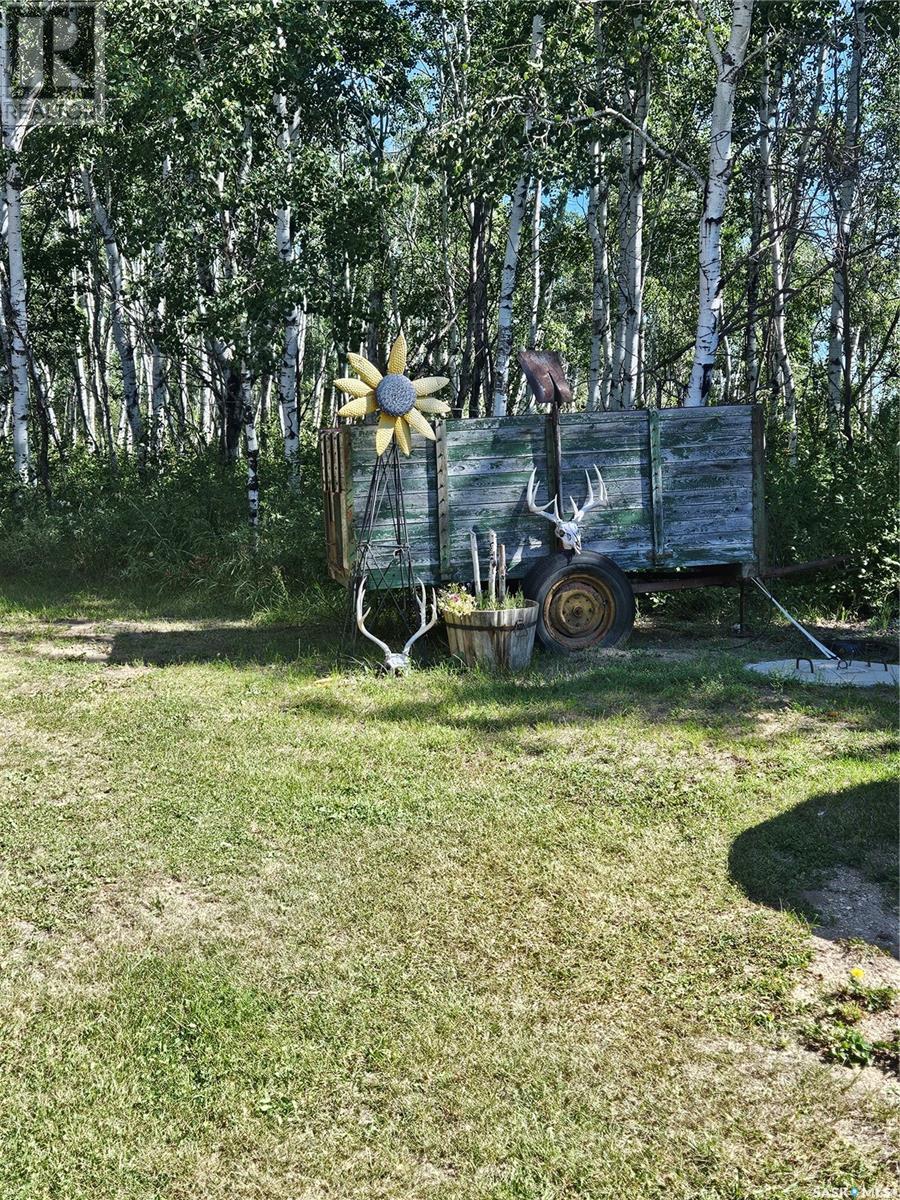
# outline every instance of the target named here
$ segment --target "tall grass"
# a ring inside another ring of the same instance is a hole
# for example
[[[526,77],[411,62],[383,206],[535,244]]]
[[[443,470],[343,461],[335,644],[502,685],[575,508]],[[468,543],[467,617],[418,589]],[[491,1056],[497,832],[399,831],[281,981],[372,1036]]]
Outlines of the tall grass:
[[[11,469],[0,461],[0,569],[3,577],[47,574],[124,588],[156,601],[174,597],[232,609],[245,615],[308,613],[336,605],[327,577],[318,458],[314,437],[307,434],[302,445],[302,480],[293,491],[277,439],[261,457],[262,527],[255,547],[248,530],[245,466],[224,467],[215,450],[184,458],[169,458],[141,474],[131,462],[116,471],[85,453],[72,454],[66,463],[53,463],[51,495],[38,487],[24,496],[13,491]],[[896,409],[890,406],[876,415],[868,442],[851,448],[806,442],[792,464],[773,438],[766,472],[770,562],[788,563],[843,554],[849,561],[840,571],[791,587],[791,603],[808,617],[823,614],[863,617],[884,625],[895,615],[898,558]],[[733,617],[734,596],[709,588],[705,593],[681,593],[642,602],[673,614]]]

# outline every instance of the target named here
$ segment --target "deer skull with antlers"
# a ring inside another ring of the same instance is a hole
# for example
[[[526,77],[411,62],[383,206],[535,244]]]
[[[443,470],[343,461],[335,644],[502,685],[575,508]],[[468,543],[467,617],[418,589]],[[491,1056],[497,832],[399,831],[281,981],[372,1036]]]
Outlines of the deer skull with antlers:
[[[608,492],[599,469],[595,464],[594,468],[598,482],[598,491],[595,496],[589,471],[585,471],[588,492],[586,500],[580,508],[570,496],[570,503],[573,511],[572,520],[564,521],[560,515],[556,497],[542,507],[537,505],[535,496],[537,469],[532,470],[527,491],[527,505],[530,512],[555,524],[555,531],[565,550],[579,554],[582,550],[582,537],[581,524],[588,512],[595,508],[609,506]]]
[[[380,648],[384,655],[381,671],[385,674],[395,676],[403,675],[411,666],[410,653],[413,644],[434,626],[438,619],[438,609],[435,589],[431,593],[432,615],[428,620],[426,588],[424,584],[420,584],[416,599],[420,620],[419,628],[408,640],[401,652],[393,652],[389,646],[367,630],[365,626],[365,621],[371,610],[363,611],[365,595],[365,579],[361,579],[358,589],[356,601],[356,611],[357,625],[362,635]]]

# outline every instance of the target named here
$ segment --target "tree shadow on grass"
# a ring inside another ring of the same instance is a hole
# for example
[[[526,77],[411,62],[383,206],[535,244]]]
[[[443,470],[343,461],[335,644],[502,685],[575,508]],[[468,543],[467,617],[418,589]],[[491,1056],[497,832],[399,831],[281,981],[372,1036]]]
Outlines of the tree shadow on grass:
[[[688,724],[726,745],[733,739],[754,738],[770,743],[780,735],[776,727],[782,713],[786,714],[785,732],[789,732],[793,697],[802,702],[805,719],[815,720],[820,714],[834,720],[833,706],[839,702],[842,717],[860,731],[878,731],[890,728],[885,697],[848,689],[839,697],[795,685],[775,688],[742,671],[739,665],[715,656],[676,661],[638,654],[590,652],[573,661],[540,655],[531,671],[521,677],[460,672],[449,689],[441,685],[438,700],[423,670],[421,687],[385,688],[385,696],[366,712],[368,723],[424,725],[447,724],[464,728],[480,741],[521,750],[521,734],[550,725],[584,727],[600,721],[623,720],[651,726]],[[336,702],[352,717],[356,702],[351,695],[328,688],[328,696],[301,693],[294,707],[313,713],[326,702],[331,716]]]
[[[211,626],[202,628],[123,631],[115,633],[111,640],[107,660],[108,664],[143,664],[157,666],[225,661],[229,663],[267,665],[296,660],[298,653],[298,629],[293,626],[252,627]]]
[[[898,813],[896,785],[889,780],[818,794],[807,801],[740,834],[731,847],[729,862],[731,875],[752,901],[780,909],[788,908],[816,924],[815,933],[830,940],[860,939],[898,954],[898,918],[893,906],[898,870]]]
[[[319,651],[328,652],[328,634],[299,629],[293,625],[253,626],[242,624],[211,623],[181,627],[178,622],[156,623],[155,627],[120,628],[126,622],[104,623],[66,621],[27,630],[0,628],[0,652],[22,659],[39,659],[97,664],[105,666],[142,665],[163,667],[187,663],[209,663],[219,661],[240,665],[266,666],[297,661],[300,651],[308,658]]]

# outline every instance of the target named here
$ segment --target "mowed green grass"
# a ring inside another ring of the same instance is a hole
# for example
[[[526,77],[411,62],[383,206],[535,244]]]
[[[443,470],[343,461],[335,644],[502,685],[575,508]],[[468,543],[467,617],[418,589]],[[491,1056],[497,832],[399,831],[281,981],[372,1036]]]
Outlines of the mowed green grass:
[[[894,703],[889,692],[815,692],[747,678],[727,644],[679,641],[684,657],[659,657],[662,634],[638,636],[631,654],[537,661],[531,674],[505,681],[437,666],[391,681],[335,666],[331,651],[297,632],[212,624],[88,625],[32,620],[19,610],[0,620],[0,1196],[5,1200],[325,1200],[362,1197],[553,1200],[557,1198],[822,1196],[829,1188],[894,1186],[890,1101],[793,1048],[791,991],[804,972],[810,946],[798,896],[844,862],[890,885],[895,833]]]

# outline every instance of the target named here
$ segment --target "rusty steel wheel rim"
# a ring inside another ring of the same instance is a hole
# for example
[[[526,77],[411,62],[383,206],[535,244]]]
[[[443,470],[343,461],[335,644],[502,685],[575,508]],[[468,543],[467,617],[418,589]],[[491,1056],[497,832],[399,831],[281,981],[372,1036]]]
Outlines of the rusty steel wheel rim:
[[[544,602],[544,625],[555,641],[570,649],[584,648],[595,644],[605,636],[613,625],[616,614],[615,597],[607,584],[593,575],[576,572],[565,576],[551,587]]]

